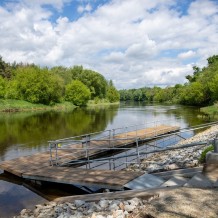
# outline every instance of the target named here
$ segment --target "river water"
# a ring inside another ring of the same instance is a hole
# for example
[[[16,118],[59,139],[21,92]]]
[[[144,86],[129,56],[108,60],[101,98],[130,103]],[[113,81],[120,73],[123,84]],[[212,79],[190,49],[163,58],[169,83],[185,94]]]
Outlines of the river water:
[[[103,131],[109,129],[152,122],[160,120],[166,120],[166,125],[170,120],[181,127],[185,127],[192,126],[204,123],[200,115],[199,108],[176,105],[170,105],[150,104],[129,102],[118,105],[114,105],[98,107],[82,108],[78,108],[72,111],[48,112],[28,112],[6,113],[0,113],[0,161],[8,160],[19,157],[47,150],[48,146],[47,141],[51,140],[79,135],[91,132]],[[45,202],[46,199],[51,200],[58,196],[62,196],[76,194],[82,194],[82,192],[71,186],[65,187],[56,186],[55,184],[48,184],[44,187],[38,187],[6,173],[0,172],[0,217],[11,217],[17,214],[24,208],[31,208],[35,205]]]

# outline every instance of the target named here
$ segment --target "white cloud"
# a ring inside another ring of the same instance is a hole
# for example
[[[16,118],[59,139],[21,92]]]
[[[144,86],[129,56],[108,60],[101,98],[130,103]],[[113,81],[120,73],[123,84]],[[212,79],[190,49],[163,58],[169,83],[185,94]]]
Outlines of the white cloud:
[[[195,56],[196,54],[197,53],[191,50],[189,50],[189,51],[181,53],[178,55],[179,58],[184,59],[191,58]]]
[[[50,66],[59,65],[71,66],[79,64],[97,71],[101,73],[108,79],[113,79],[115,85],[119,88],[142,87],[148,85],[166,85],[179,83],[183,83],[186,75],[192,73],[192,64],[194,64],[202,66],[210,55],[218,54],[218,46],[217,42],[218,34],[217,28],[218,18],[218,7],[215,1],[203,0],[197,0],[192,2],[185,15],[175,10],[176,1],[170,0],[113,0],[105,4],[100,5],[94,9],[91,5],[93,1],[85,1],[79,2],[79,5],[85,5],[79,9],[78,5],[78,1],[62,0],[31,0],[21,0],[17,3],[11,4],[6,7],[0,7],[0,18],[1,22],[0,29],[0,53],[6,61],[14,62],[12,61],[33,62],[37,64]],[[63,14],[55,22],[51,22],[52,12],[46,7],[41,6],[50,4],[59,11],[63,10],[64,4],[71,2],[81,15],[85,12],[83,16],[76,20],[69,19]],[[191,63],[193,57],[196,59],[197,63]]]
[[[81,13],[86,12],[90,12],[92,10],[92,6],[90,4],[86,4],[88,5],[82,6],[80,5],[77,9],[78,12]]]

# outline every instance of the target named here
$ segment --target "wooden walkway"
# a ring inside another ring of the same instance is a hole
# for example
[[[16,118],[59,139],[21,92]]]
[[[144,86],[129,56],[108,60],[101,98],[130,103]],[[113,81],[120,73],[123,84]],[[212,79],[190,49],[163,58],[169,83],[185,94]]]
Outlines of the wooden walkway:
[[[130,173],[125,171],[121,171],[99,170],[84,169],[68,167],[44,167],[46,168],[39,169],[32,172],[27,172],[22,175],[23,178],[35,180],[53,182],[65,184],[70,184],[82,186],[97,186],[100,188],[119,189],[123,189],[123,186],[130,181],[142,175],[144,173],[134,172]]]
[[[43,152],[28,156],[20,157],[12,160],[4,161],[0,163],[0,169],[8,172],[20,177],[28,179],[70,184],[91,185],[97,185],[103,187],[115,187],[119,188],[125,184],[141,175],[140,173],[133,173],[121,171],[97,170],[90,170],[68,167],[62,167],[50,166],[50,151],[46,152]],[[175,126],[162,126],[157,127],[149,128],[137,131],[137,137],[144,139],[149,138],[167,133],[174,132],[179,130],[179,128]],[[113,147],[123,146],[123,144],[130,144],[136,142],[132,138],[135,132],[129,132],[124,134],[116,135],[116,138],[122,138],[127,135],[132,139],[121,141],[123,140],[117,140]],[[85,157],[85,152],[80,150],[74,150],[74,152],[67,155],[69,160],[77,160]],[[98,148],[107,146],[101,141],[96,142],[92,146],[92,148]],[[89,155],[94,155],[98,154],[99,150],[91,150]],[[62,154],[66,154],[70,151],[66,150],[61,150]],[[82,147],[82,145],[78,145]]]
[[[97,156],[107,154],[111,151],[116,154],[116,151],[112,149],[117,148],[115,149],[121,148],[125,148],[136,145],[136,139],[140,139],[139,144],[141,144],[145,141],[155,137],[160,136],[167,133],[171,133],[179,130],[179,127],[175,126],[172,126],[160,125],[156,127],[152,127],[135,131],[127,132],[120,134],[114,135],[116,136],[112,139],[105,137],[98,140],[93,139],[86,144],[79,143],[66,146],[64,146],[62,150],[62,148],[58,149],[58,162],[60,165],[64,163],[68,163],[72,161],[73,160],[78,160],[83,158],[87,156],[87,152],[90,159]],[[55,155],[56,151],[54,148],[53,153],[53,158]]]

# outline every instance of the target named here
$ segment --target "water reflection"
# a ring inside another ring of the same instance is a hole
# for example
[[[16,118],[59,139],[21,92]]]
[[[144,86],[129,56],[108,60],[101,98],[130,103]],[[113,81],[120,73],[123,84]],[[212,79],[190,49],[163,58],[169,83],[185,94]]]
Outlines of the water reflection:
[[[21,208],[33,208],[33,205],[37,204],[41,204],[45,202],[46,202],[46,200],[38,195],[32,192],[28,189],[23,186],[22,183],[14,184],[6,181],[0,180],[0,217],[5,217],[3,218],[12,217],[16,214],[19,214]]]
[[[5,113],[0,114],[0,161],[1,161],[33,153],[37,151],[41,151],[46,150],[48,145],[47,142],[49,140],[68,137],[83,134],[90,132],[94,132],[104,130],[108,123],[112,122],[117,113],[118,105],[108,107],[93,109],[95,108],[84,109],[78,108],[72,111],[66,112],[39,112],[35,113],[31,112],[25,113]]]

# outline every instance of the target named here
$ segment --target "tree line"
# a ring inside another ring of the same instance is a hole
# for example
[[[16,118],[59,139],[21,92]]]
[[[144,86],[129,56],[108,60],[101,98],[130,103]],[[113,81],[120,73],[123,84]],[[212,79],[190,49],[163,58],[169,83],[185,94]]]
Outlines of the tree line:
[[[207,61],[208,63],[206,67],[200,68],[196,66],[193,67],[193,71],[192,75],[186,75],[187,82],[184,84],[176,84],[175,86],[163,88],[154,86],[153,88],[146,87],[137,89],[120,90],[120,100],[123,101],[131,100],[138,101],[148,101],[165,102],[169,102],[187,105],[194,105],[198,106],[214,104],[218,99],[218,55],[215,55],[208,58]]]
[[[78,106],[86,105],[89,99],[94,100],[97,102],[103,99],[109,102],[118,102],[120,97],[119,93],[111,81],[107,81],[100,73],[87,69],[85,69],[81,66],[76,66],[68,68],[61,66],[57,66],[50,69],[47,67],[41,67],[34,64],[12,63],[6,63],[0,56],[0,99],[11,99],[24,100],[32,103],[50,105],[64,101],[68,101]]]

